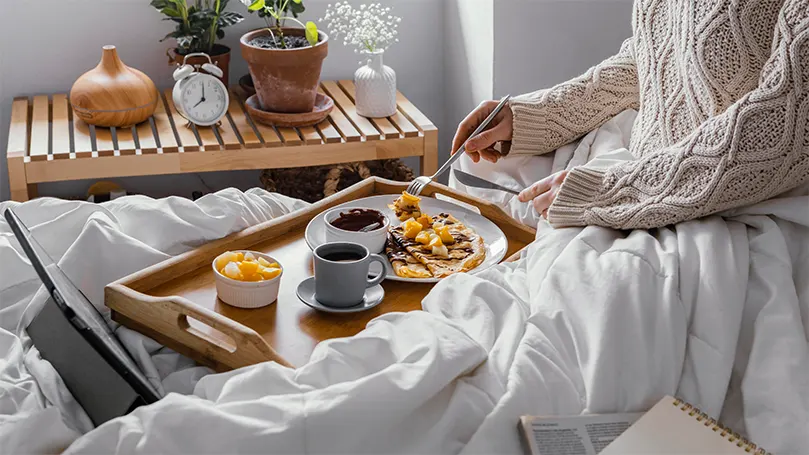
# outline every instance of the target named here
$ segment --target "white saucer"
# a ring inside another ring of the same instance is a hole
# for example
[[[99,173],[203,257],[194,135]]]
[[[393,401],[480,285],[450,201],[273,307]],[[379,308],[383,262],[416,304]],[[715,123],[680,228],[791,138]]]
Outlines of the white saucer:
[[[342,308],[327,306],[322,304],[315,299],[315,281],[313,276],[302,281],[299,285],[296,292],[298,297],[301,301],[315,310],[333,313],[353,313],[365,311],[375,307],[382,302],[385,294],[382,286],[378,285],[368,288],[365,293],[363,302],[354,306]]]

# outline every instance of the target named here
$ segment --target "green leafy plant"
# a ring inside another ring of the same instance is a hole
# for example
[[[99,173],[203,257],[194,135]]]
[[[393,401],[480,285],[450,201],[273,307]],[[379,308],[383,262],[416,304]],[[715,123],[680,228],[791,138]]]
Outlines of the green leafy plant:
[[[163,19],[173,21],[176,25],[175,30],[165,36],[160,42],[173,37],[176,41],[178,53],[185,54],[200,52],[211,53],[217,40],[224,37],[224,28],[241,22],[244,18],[240,13],[225,10],[229,0],[151,0],[150,4],[167,17]]]
[[[284,26],[284,21],[276,21],[275,17],[267,12],[263,6],[268,6],[274,11],[276,11],[283,15],[291,14],[293,18],[296,18],[305,11],[305,7],[301,1],[297,2],[293,1],[277,0],[264,0],[263,5],[255,11],[257,14],[266,21],[268,27],[273,27]],[[243,2],[252,13],[255,10],[249,8],[258,2],[253,2],[253,0],[243,1]]]
[[[309,21],[305,24],[298,20],[297,16],[305,10],[302,0],[241,0],[248,8],[249,12],[257,12],[260,17],[264,18],[267,24],[267,29],[270,33],[275,41],[280,43],[280,47],[287,48],[286,44],[284,40],[283,27],[285,21],[290,20],[300,25],[305,31],[305,37],[311,46],[315,46],[318,41],[318,30],[315,22]],[[292,16],[284,15],[291,12]]]

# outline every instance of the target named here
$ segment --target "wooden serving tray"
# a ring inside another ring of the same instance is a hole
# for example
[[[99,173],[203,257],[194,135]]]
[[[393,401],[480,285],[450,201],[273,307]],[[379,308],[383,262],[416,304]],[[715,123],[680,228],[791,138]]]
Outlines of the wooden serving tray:
[[[298,366],[307,362],[315,346],[323,340],[354,335],[362,330],[370,320],[384,313],[420,310],[422,299],[434,285],[385,280],[383,284],[386,294],[382,304],[365,312],[350,314],[329,314],[315,311],[298,300],[295,289],[302,280],[313,275],[312,253],[303,239],[308,222],[324,210],[349,201],[380,194],[399,195],[408,185],[374,177],[365,180],[309,207],[252,227],[147,268],[108,285],[105,291],[105,303],[112,311],[112,319],[144,334],[200,363],[222,371],[270,360],[289,366]],[[265,252],[278,259],[284,268],[278,300],[269,306],[257,309],[242,309],[230,306],[217,299],[211,261],[224,251],[244,249]],[[422,196],[442,194],[475,206],[505,233],[509,243],[507,257],[511,257],[535,239],[535,231],[517,222],[494,204],[453,190],[443,185],[432,184],[423,191]]]

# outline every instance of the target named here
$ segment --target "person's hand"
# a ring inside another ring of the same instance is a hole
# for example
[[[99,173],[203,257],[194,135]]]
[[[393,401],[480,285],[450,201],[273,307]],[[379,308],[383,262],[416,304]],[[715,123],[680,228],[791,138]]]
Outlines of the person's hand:
[[[519,201],[524,202],[532,201],[533,206],[537,212],[547,219],[547,211],[555,199],[563,183],[569,172],[565,170],[553,174],[535,183],[521,192],[518,197]]]
[[[505,106],[491,122],[488,129],[469,139],[469,137],[493,110],[498,105],[499,101],[490,100],[482,103],[465,118],[459,125],[453,140],[452,149],[454,155],[467,139],[470,141],[466,144],[466,152],[476,164],[481,158],[494,163],[502,156],[493,146],[499,141],[511,141],[513,131],[513,115],[511,109]]]

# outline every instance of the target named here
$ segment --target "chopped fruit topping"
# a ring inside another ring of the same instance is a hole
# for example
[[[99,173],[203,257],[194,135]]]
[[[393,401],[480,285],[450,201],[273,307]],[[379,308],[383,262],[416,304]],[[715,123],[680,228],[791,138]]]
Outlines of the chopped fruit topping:
[[[420,243],[425,245],[429,243],[430,241],[430,233],[427,231],[422,231],[416,236],[415,240]]]
[[[432,219],[428,214],[422,213],[417,219],[418,222],[425,228],[430,226],[434,223]]]
[[[242,280],[242,275],[240,269],[236,262],[230,262],[222,269],[221,273],[225,276],[232,279],[237,280]]]
[[[432,234],[428,245],[430,247],[438,247],[443,246],[443,243],[441,239],[438,235]]]
[[[404,234],[407,238],[413,239],[422,231],[423,227],[420,223],[412,219],[408,219],[408,220],[404,222],[403,226]]]
[[[401,200],[406,203],[409,204],[413,205],[417,204],[420,200],[421,199],[417,196],[412,195],[407,192],[408,191],[403,191],[402,193]]]
[[[444,244],[452,244],[456,241],[449,232],[449,228],[445,226],[435,227],[435,232],[439,235],[441,239]]]
[[[259,268],[258,262],[253,261],[245,259],[245,260],[239,263],[238,266],[240,270],[244,277],[251,277],[256,274]]]
[[[438,246],[433,246],[432,249],[432,254],[436,256],[444,257],[448,257],[449,255],[448,249],[445,245],[442,245]]]
[[[245,253],[225,252],[214,261],[214,267],[223,275],[234,280],[247,281],[257,281],[270,280],[281,274],[282,270],[278,263],[269,261],[255,254],[249,252]]]
[[[419,205],[420,198],[409,194],[403,191],[403,195],[396,199],[393,204],[389,206],[395,213],[399,220],[404,221],[411,217],[418,218],[421,216],[421,211]]]

